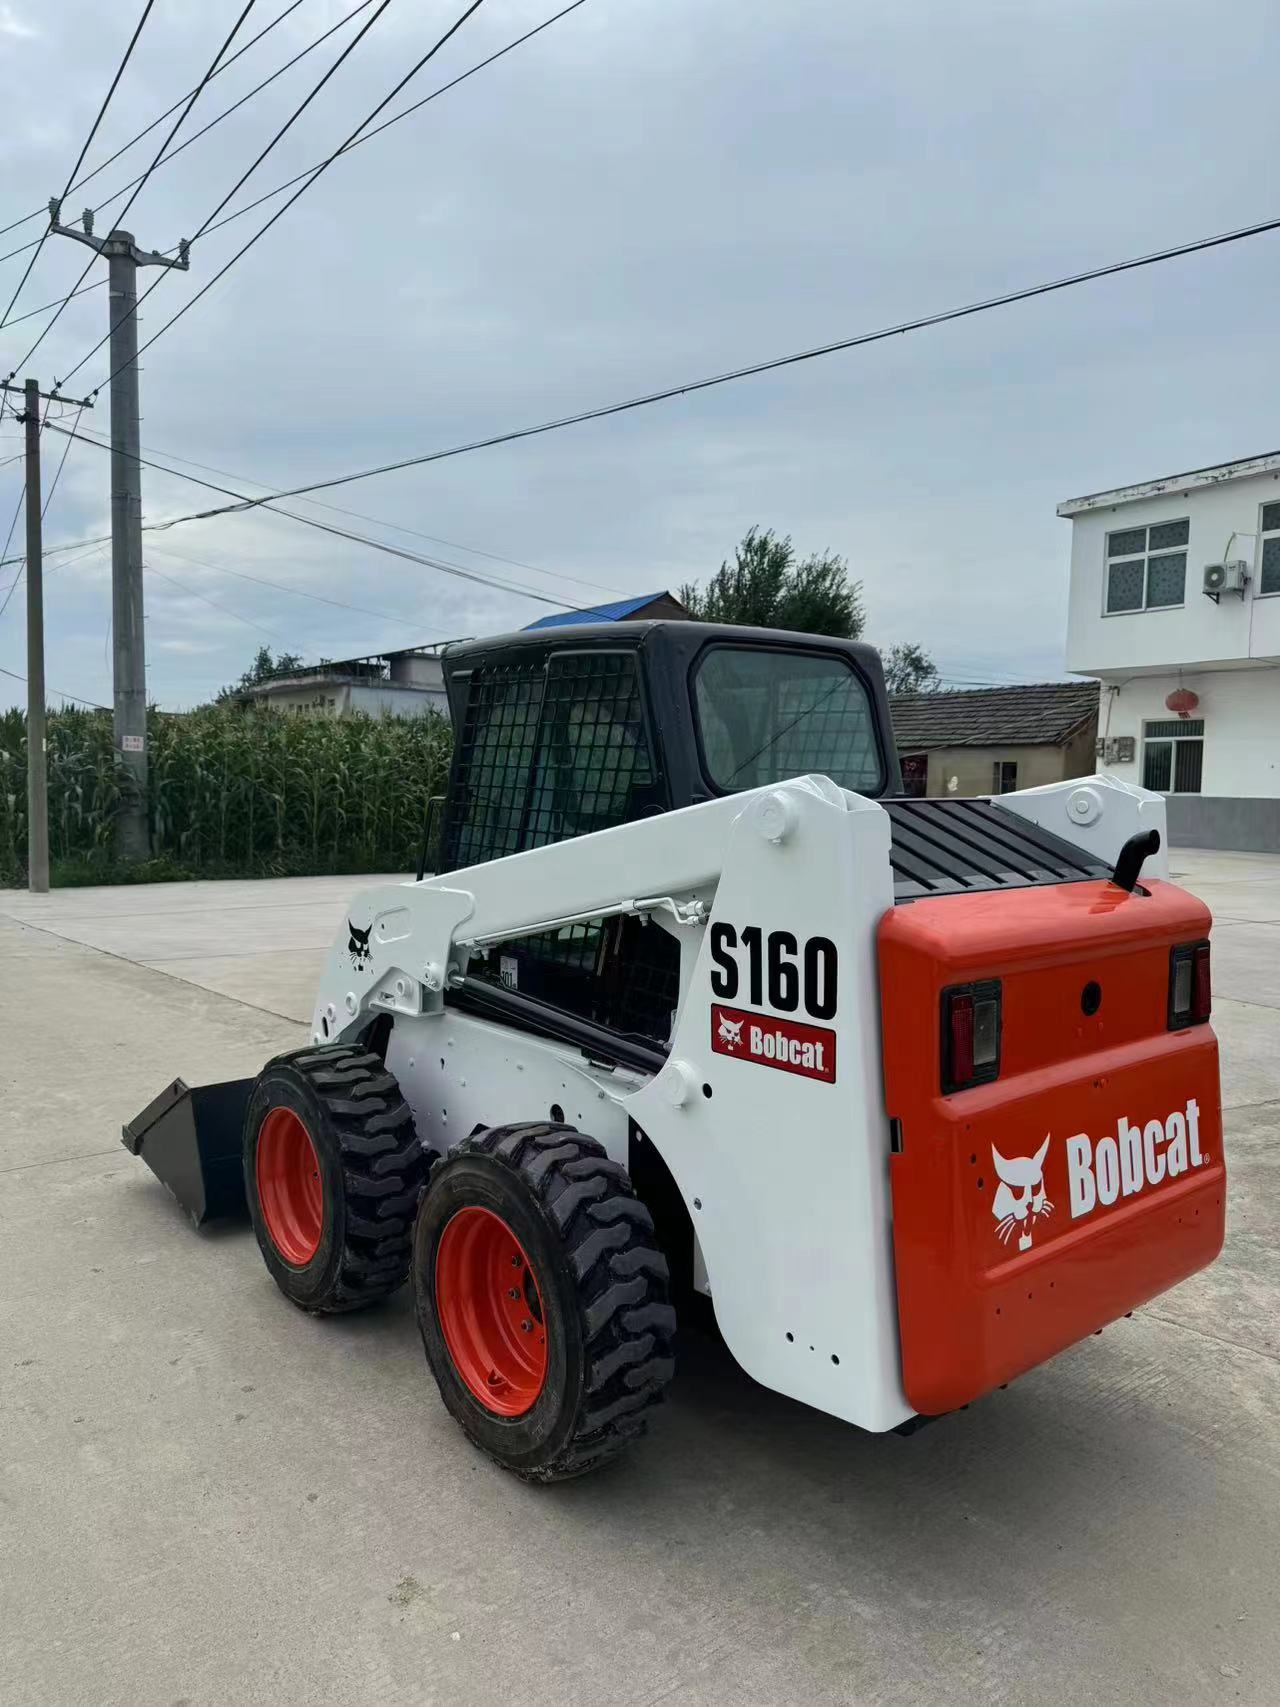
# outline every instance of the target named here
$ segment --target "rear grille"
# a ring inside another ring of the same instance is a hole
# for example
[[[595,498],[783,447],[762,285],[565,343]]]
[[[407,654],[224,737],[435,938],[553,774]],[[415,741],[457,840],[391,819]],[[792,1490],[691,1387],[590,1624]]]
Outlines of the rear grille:
[[[891,861],[897,903],[931,896],[1104,879],[1110,876],[1112,867],[1055,835],[984,799],[917,799],[882,800],[891,821]]]

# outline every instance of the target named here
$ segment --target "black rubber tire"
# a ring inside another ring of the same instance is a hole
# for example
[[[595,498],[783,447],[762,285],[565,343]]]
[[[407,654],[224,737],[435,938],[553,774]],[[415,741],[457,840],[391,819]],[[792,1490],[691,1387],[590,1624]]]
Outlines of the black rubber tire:
[[[524,1481],[546,1483],[575,1477],[604,1464],[645,1431],[648,1415],[661,1400],[674,1370],[675,1313],[668,1300],[668,1263],[655,1244],[650,1213],[634,1194],[627,1173],[595,1140],[564,1124],[530,1123],[482,1130],[464,1139],[433,1167],[414,1233],[413,1274],[417,1313],[427,1358],[445,1404],[471,1441]],[[492,1209],[506,1221],[526,1251],[541,1296],[548,1351],[547,1381],[532,1408],[520,1417],[499,1417],[480,1402],[459,1375],[444,1339],[436,1305],[436,1254],[443,1231],[457,1210],[474,1205]]]
[[[423,1148],[397,1082],[378,1057],[357,1046],[335,1045],[304,1048],[276,1057],[262,1070],[248,1098],[243,1143],[245,1188],[254,1229],[268,1269],[287,1299],[309,1313],[337,1313],[363,1308],[395,1291],[408,1280],[414,1218],[434,1152]],[[266,1226],[258,1196],[256,1173],[257,1144],[265,1115],[280,1105],[291,1109],[303,1120],[319,1160],[323,1187],[322,1232],[314,1257],[302,1267],[288,1262],[277,1248]]]

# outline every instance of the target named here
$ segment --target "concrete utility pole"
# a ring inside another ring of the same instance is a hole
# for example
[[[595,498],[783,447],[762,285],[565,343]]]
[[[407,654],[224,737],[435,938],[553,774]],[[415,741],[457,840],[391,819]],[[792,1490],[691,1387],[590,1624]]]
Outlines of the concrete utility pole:
[[[35,894],[49,891],[49,862],[43,600],[42,485],[40,468],[41,398],[57,401],[66,400],[40,391],[37,380],[28,378],[21,388],[24,398],[24,412],[19,418],[25,427],[25,514],[26,524],[25,569],[26,574],[28,719],[27,732],[28,823],[28,887]],[[19,391],[19,387],[0,384],[0,392]],[[86,398],[81,406],[92,406]]]
[[[61,225],[59,201],[50,201],[50,231],[86,244],[109,262],[112,569],[114,742],[134,780],[133,794],[117,820],[117,851],[124,860],[144,860],[150,853],[147,801],[146,696],[141,502],[136,271],[142,265],[188,270],[188,245],[182,241],[177,260],[138,247],[131,233],[115,229],[104,238],[94,237],[92,209],[82,215],[83,231]]]
[[[38,382],[27,378],[24,388],[27,621],[28,731],[28,889],[35,894],[49,891],[49,856],[44,655],[42,533],[42,493],[40,469],[40,396]]]

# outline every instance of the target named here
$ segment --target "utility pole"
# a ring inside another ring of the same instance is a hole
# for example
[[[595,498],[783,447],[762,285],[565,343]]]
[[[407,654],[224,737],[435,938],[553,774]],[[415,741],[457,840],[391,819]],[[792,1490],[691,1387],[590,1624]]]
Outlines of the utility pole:
[[[27,728],[28,834],[28,887],[32,893],[46,893],[49,888],[49,862],[43,600],[42,485],[40,468],[41,398],[64,401],[55,394],[41,393],[37,380],[28,378],[21,389],[24,397],[25,467],[26,574],[28,719]],[[0,391],[17,391],[19,387],[3,384]]]
[[[109,261],[113,681],[114,743],[133,779],[133,789],[117,821],[117,850],[124,860],[145,860],[151,854],[147,808],[146,687],[142,542],[136,271],[141,266],[189,269],[188,244],[182,240],[177,260],[139,248],[130,232],[114,229],[104,239],[93,236],[93,210],[85,210],[80,231],[59,223],[61,204],[56,197],[50,201],[50,232],[78,240]]]

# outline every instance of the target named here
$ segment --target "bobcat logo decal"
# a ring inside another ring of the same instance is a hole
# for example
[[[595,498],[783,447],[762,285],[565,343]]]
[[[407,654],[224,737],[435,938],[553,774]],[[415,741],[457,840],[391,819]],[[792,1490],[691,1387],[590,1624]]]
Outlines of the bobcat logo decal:
[[[719,1021],[719,1037],[731,1051],[741,1045],[743,1020],[731,1021],[726,1017],[722,1016]]]
[[[348,949],[354,969],[359,972],[363,971],[371,958],[370,938],[373,924],[363,930],[359,929],[348,919],[349,941]]]
[[[1007,1245],[1016,1227],[1019,1233],[1018,1249],[1023,1252],[1032,1246],[1032,1228],[1036,1219],[1050,1215],[1054,1206],[1047,1198],[1043,1175],[1043,1165],[1050,1143],[1050,1135],[1045,1140],[1033,1157],[1005,1158],[992,1144],[992,1158],[999,1181],[992,1206],[998,1238]]]

